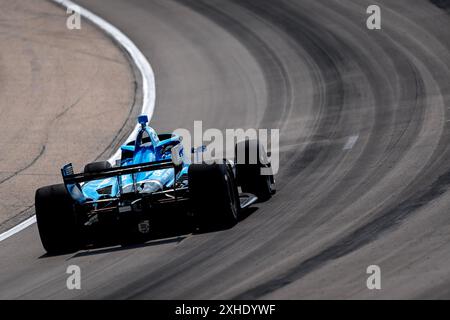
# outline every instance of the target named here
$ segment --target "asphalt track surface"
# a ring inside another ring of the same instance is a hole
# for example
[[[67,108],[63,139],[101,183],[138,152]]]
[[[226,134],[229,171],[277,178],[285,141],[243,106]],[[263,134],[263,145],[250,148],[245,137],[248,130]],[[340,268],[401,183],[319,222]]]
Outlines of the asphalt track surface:
[[[279,128],[281,132],[281,169],[277,176],[278,192],[272,200],[260,205],[232,229],[212,233],[180,235],[169,239],[157,239],[133,248],[106,248],[57,257],[46,257],[38,239],[37,229],[34,225],[0,244],[0,298],[113,298],[155,299],[274,298],[298,299],[305,298],[450,298],[450,292],[450,197],[448,191],[450,180],[449,122],[450,118],[450,15],[429,1],[377,1],[382,9],[382,30],[370,31],[365,28],[366,10],[372,1],[280,1],[258,0],[234,1],[215,0],[203,1],[84,0],[80,3],[109,21],[127,34],[149,59],[155,72],[157,102],[152,124],[161,131],[192,127],[194,120],[204,120],[204,128]],[[80,265],[82,272],[82,290],[69,291],[66,287],[66,267],[72,264]],[[382,290],[367,290],[366,267],[379,264],[382,272]]]

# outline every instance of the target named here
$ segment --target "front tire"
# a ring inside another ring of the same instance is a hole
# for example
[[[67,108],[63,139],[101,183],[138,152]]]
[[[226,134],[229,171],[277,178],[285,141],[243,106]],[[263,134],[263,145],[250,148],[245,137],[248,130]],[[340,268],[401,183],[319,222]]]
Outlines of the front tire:
[[[77,219],[73,201],[63,184],[42,187],[36,191],[35,198],[35,204],[37,223],[42,244],[47,253],[52,254],[61,254],[74,252],[79,249],[79,232],[77,224]]]
[[[274,179],[271,167],[268,161],[266,152],[257,140],[246,140],[236,144],[235,149],[235,160],[237,181],[243,192],[247,193],[251,193],[257,196],[259,202],[263,202],[269,200],[275,191],[272,186],[274,183]],[[264,169],[271,173],[267,175],[262,175],[261,170]],[[252,155],[254,159],[250,156]]]

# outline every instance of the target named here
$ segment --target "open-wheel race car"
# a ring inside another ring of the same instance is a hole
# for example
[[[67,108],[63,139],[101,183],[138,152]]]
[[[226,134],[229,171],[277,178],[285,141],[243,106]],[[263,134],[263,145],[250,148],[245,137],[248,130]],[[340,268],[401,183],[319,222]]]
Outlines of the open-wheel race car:
[[[83,173],[74,174],[72,163],[65,165],[61,170],[64,183],[40,188],[36,191],[35,205],[38,228],[42,243],[46,251],[51,254],[59,254],[77,251],[93,243],[97,235],[105,233],[112,234],[119,244],[126,244],[130,241],[140,241],[153,233],[155,227],[154,222],[158,217],[181,213],[193,221],[198,229],[227,228],[236,224],[242,211],[257,201],[267,201],[274,192],[274,179],[272,174],[261,175],[261,168],[270,168],[270,163],[260,160],[267,156],[262,146],[255,140],[247,140],[236,143],[236,150],[245,150],[245,161],[216,160],[213,164],[202,163],[198,164],[186,161],[181,137],[173,134],[158,134],[148,124],[148,117],[143,115],[138,118],[140,129],[135,140],[121,147],[121,159],[113,166],[107,161],[91,163],[85,166]],[[257,161],[250,161],[249,155],[253,148],[257,153]]]

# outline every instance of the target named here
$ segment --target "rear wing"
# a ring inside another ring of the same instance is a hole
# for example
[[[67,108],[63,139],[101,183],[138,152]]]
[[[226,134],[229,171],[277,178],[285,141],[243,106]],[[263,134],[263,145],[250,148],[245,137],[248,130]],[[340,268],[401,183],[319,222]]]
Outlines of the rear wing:
[[[157,161],[121,167],[112,168],[93,173],[84,173],[74,174],[73,166],[71,163],[64,166],[61,170],[63,178],[65,184],[77,184],[85,182],[105,179],[113,177],[118,177],[125,175],[133,175],[133,180],[135,174],[138,173],[151,171],[155,171],[163,169],[173,168],[176,174],[183,163],[181,143],[171,148],[171,159]]]
[[[121,176],[128,175],[132,175],[133,185],[132,193],[137,193],[137,187],[136,174],[144,172],[155,171],[165,169],[174,168],[175,177],[179,171],[181,166],[175,163],[171,160],[164,160],[160,161],[135,165],[107,169],[93,173],[84,173],[74,174],[72,164],[67,164],[61,169],[64,183],[65,186],[72,199],[81,204],[86,203],[95,203],[107,200],[101,200],[93,201],[84,195],[80,184],[91,181],[107,179],[108,178],[116,178],[119,194],[123,194]],[[176,185],[174,182],[173,189],[176,196]],[[111,198],[107,201],[113,200],[119,198]]]
[[[136,194],[137,190],[136,174],[146,172],[172,168],[173,168],[175,178],[181,169],[183,164],[181,144],[180,144],[171,148],[171,159],[162,160],[158,161],[120,167],[116,167],[102,170],[98,172],[90,173],[82,173],[74,174],[73,166],[71,163],[64,166],[61,170],[64,183],[68,192],[74,200],[80,203],[83,203],[89,200],[83,194],[80,184],[91,181],[102,180],[110,178],[116,178],[119,189],[119,193],[123,194],[121,176],[128,175],[132,175],[133,185],[133,190]],[[176,189],[175,182],[174,184],[174,192]]]
[[[98,172],[92,173],[82,173],[74,174],[73,167],[71,163],[64,166],[61,170],[63,178],[65,184],[77,184],[96,180],[100,180],[115,177],[119,177],[125,175],[132,175],[143,172],[154,171],[171,168],[177,169],[178,166],[171,160],[163,160],[154,162],[146,163],[121,167],[106,169]]]

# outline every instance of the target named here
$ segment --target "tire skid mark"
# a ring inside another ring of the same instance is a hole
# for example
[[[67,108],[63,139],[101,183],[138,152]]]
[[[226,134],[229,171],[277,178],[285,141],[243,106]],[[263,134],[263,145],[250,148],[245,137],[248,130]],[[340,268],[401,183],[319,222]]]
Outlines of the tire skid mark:
[[[46,148],[46,146],[44,145],[42,145],[40,151],[36,157],[31,160],[31,162],[24,167],[16,171],[12,174],[0,180],[0,185],[8,181],[16,176],[25,170],[29,168],[34,165],[45,152]]]
[[[262,69],[267,78],[276,78],[268,84],[268,91],[269,109],[276,109],[280,112],[275,121],[267,109],[260,124],[260,128],[266,128],[269,124],[273,125],[276,120],[276,128],[280,127],[286,122],[289,111],[293,107],[292,94],[292,86],[288,72],[275,51],[262,39],[238,20],[204,1],[190,0],[185,1],[175,0],[181,4],[187,6],[193,10],[198,12],[209,18],[215,23],[221,26],[241,41],[241,42],[253,55],[260,65],[266,66]],[[257,49],[257,54],[254,53]]]
[[[420,195],[406,199],[397,206],[352,232],[343,238],[312,257],[305,260],[292,269],[277,277],[269,281],[244,292],[232,298],[246,300],[262,298],[262,297],[294,282],[299,280],[308,274],[330,262],[349,254],[378,239],[384,234],[398,226],[406,219],[420,208],[447,192],[450,188],[450,170],[442,175],[432,184],[430,188]]]
[[[399,226],[404,221],[424,206],[430,202],[441,196],[449,190],[450,182],[450,171],[439,176],[432,184],[417,189],[422,190],[406,198],[399,197],[398,204],[392,208],[380,213],[376,218],[364,225],[358,228],[317,254],[303,261],[293,268],[269,281],[256,286],[255,287],[233,297],[235,299],[253,299],[260,298],[300,279],[331,261],[349,254],[378,239],[383,235]],[[402,140],[412,123],[419,123],[413,130],[417,136],[424,121],[414,121],[414,117],[421,119],[426,108],[424,98],[426,94],[424,83],[417,69],[407,56],[405,60],[412,72],[416,90],[415,93],[415,104],[409,114],[414,115],[401,129],[393,138],[389,147],[387,157]],[[430,172],[419,172],[413,183],[416,186],[421,186],[421,177],[427,176]],[[442,155],[442,150],[435,151],[437,158],[441,154],[440,158],[445,157],[447,150]],[[441,140],[446,139],[442,135]],[[411,142],[407,150],[412,146]],[[410,185],[408,189],[414,188]]]

